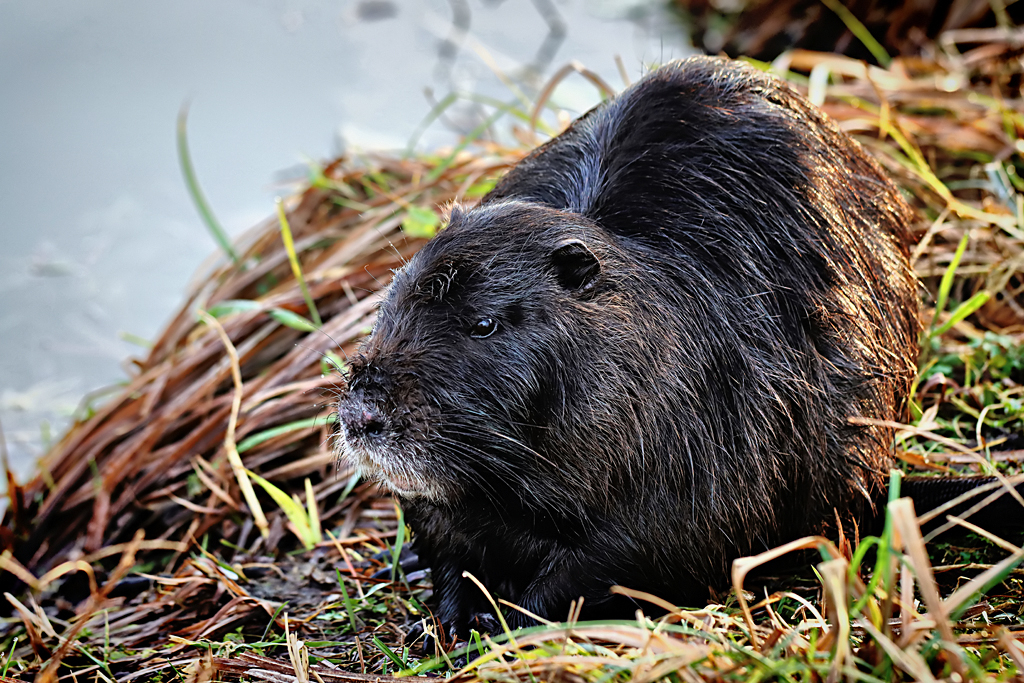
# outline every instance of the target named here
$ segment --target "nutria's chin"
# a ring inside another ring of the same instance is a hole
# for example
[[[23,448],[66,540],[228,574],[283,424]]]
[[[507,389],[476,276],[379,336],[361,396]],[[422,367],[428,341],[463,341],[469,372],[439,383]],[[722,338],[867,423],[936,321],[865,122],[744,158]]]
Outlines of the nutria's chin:
[[[446,497],[444,493],[424,475],[408,465],[416,459],[403,453],[398,449],[390,445],[379,443],[363,444],[358,437],[351,438],[341,429],[339,449],[343,458],[354,464],[364,479],[375,481],[393,493],[407,499],[422,498],[438,501]]]
[[[349,387],[339,403],[339,427],[350,458],[402,496],[419,555],[432,569],[437,616],[461,635],[490,606],[463,572],[477,576],[491,593],[548,619],[563,619],[572,601],[585,596],[584,617],[631,616],[635,606],[608,593],[618,583],[680,604],[696,603],[725,581],[730,560],[821,529],[825,521],[857,513],[869,491],[881,487],[890,459],[891,429],[850,422],[900,420],[915,367],[918,324],[915,284],[907,259],[909,208],[878,166],[825,116],[777,79],[727,60],[699,57],[665,66],[594,110],[518,164],[474,210],[453,209],[449,225],[398,272],[385,294],[373,332],[350,368]],[[521,612],[508,613],[513,626],[531,623]]]

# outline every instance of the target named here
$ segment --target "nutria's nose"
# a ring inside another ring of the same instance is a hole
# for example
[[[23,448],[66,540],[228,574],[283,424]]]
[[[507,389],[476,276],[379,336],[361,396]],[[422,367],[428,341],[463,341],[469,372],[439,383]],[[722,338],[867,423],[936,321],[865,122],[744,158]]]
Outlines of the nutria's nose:
[[[338,412],[340,421],[345,431],[347,436],[372,438],[382,436],[385,429],[385,424],[383,416],[376,406],[366,401],[361,397],[350,397],[339,404]]]

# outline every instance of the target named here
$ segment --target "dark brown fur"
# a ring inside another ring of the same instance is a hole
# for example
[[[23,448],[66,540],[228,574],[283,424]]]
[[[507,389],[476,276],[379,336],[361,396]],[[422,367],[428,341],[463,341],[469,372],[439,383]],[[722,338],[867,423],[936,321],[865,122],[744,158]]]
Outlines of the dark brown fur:
[[[564,618],[571,600],[585,596],[585,616],[628,615],[632,608],[608,595],[616,583],[681,603],[696,603],[725,578],[731,559],[818,530],[825,521],[856,508],[879,485],[889,464],[890,430],[852,425],[848,418],[900,419],[914,369],[918,328],[915,282],[907,263],[908,206],[877,165],[828,119],[779,80],[721,58],[694,58],[656,70],[615,99],[594,109],[511,171],[477,209],[453,211],[449,225],[395,276],[338,408],[343,453],[402,497],[420,555],[432,569],[439,617],[460,632],[490,608],[463,572],[475,574],[491,592],[546,618]],[[512,611],[513,625],[530,622]]]

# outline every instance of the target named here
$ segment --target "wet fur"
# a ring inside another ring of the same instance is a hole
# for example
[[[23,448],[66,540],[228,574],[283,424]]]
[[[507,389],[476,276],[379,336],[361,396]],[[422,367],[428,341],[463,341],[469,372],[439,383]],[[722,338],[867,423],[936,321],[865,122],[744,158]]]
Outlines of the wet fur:
[[[584,616],[628,616],[634,608],[608,593],[616,583],[679,603],[696,603],[725,578],[731,559],[815,531],[839,512],[857,511],[889,465],[889,430],[850,425],[849,417],[899,419],[914,369],[918,323],[914,280],[907,263],[908,207],[875,163],[828,119],[780,81],[730,61],[700,57],[667,65],[587,114],[512,170],[475,210],[454,209],[449,225],[397,274],[381,306],[376,327],[352,368],[348,393],[339,403],[341,448],[365,470],[402,493],[418,552],[432,569],[438,618],[463,633],[475,615],[490,611],[482,595],[461,573],[470,571],[493,593],[546,618],[564,619],[571,599],[586,596]],[[488,338],[471,337],[474,324],[491,317],[500,327]],[[513,625],[530,623],[520,612],[509,613]]]

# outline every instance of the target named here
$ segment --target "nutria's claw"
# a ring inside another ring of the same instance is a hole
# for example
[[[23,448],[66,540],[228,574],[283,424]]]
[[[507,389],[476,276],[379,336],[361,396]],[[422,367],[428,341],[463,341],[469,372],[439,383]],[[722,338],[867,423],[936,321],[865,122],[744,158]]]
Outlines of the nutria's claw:
[[[404,642],[412,647],[419,641],[420,652],[424,656],[434,656],[436,639],[425,629],[424,621],[422,620],[412,624],[405,636]]]
[[[410,645],[410,650],[418,647],[420,655],[424,657],[440,657],[445,640],[443,637],[440,642],[434,634],[426,629],[425,620],[420,620],[411,626],[405,637],[405,643]],[[452,649],[465,646],[466,642],[459,642],[454,633],[454,628],[448,635],[447,642],[453,644]],[[461,668],[461,665],[455,668]]]
[[[438,639],[426,629],[423,621],[418,622],[410,627],[405,639],[405,643],[414,643],[419,640],[419,646],[422,656],[433,657],[441,655],[442,644],[448,644],[447,652],[454,652],[470,649],[473,642],[471,635],[473,631],[483,634],[497,633],[501,631],[500,623],[492,613],[481,613],[473,614],[462,628],[454,624],[448,626],[445,638],[439,643]],[[476,657],[479,653],[468,651],[461,655],[450,659],[453,667],[457,670],[465,667],[471,657]]]
[[[502,630],[499,620],[490,612],[481,612],[471,616],[468,621],[470,630],[475,630],[481,634],[489,634],[500,633]]]

